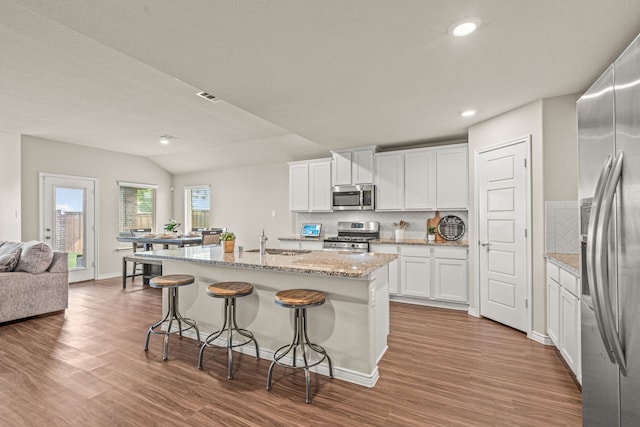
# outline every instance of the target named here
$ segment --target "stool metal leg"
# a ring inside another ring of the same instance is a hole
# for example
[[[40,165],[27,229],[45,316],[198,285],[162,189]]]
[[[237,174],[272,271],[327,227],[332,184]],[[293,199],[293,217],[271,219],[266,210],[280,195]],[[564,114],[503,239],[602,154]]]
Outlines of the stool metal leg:
[[[245,345],[253,341],[256,349],[256,358],[259,359],[259,347],[256,339],[250,331],[238,327],[236,319],[236,298],[225,298],[224,316],[222,328],[210,334],[205,340],[199,351],[198,364],[198,368],[202,370],[203,360],[203,354],[206,347],[213,345],[214,341],[222,335],[226,330],[227,334],[226,343],[228,371],[228,380],[233,379],[233,359],[232,348]],[[233,344],[233,332],[234,330],[249,340],[237,344]]]
[[[292,368],[297,368],[304,369],[306,389],[305,398],[306,403],[311,403],[310,382],[310,368],[315,366],[327,359],[329,366],[330,378],[333,378],[333,372],[331,360],[323,347],[310,342],[307,333],[306,307],[301,308],[295,308],[294,317],[294,334],[293,339],[289,345],[285,345],[277,349],[274,353],[274,358],[268,370],[266,390],[271,390],[273,368],[276,365]],[[311,364],[309,362],[305,346],[322,356],[319,360]],[[300,347],[304,365],[300,366],[296,366],[296,353],[297,347]],[[290,353],[291,351],[293,358],[291,365],[287,365],[280,360]]]
[[[168,349],[169,335],[176,332],[171,331],[175,319],[178,323],[178,332],[181,338],[182,336],[182,332],[189,329],[194,329],[196,333],[198,346],[200,343],[200,337],[199,330],[195,322],[182,316],[178,308],[178,291],[177,287],[168,288],[168,309],[166,314],[163,319],[151,325],[146,335],[144,351],[147,351],[151,334],[164,334],[163,345],[163,360],[168,360]],[[168,320],[167,331],[158,331],[154,330],[163,324]],[[183,329],[182,322],[183,322],[190,327]]]

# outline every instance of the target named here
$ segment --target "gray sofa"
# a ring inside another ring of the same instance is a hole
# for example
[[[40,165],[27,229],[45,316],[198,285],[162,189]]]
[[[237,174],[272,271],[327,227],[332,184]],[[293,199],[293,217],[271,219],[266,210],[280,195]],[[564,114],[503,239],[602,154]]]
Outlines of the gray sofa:
[[[0,323],[37,315],[64,310],[68,307],[68,253],[51,251],[49,247],[37,241],[22,243],[0,241]]]

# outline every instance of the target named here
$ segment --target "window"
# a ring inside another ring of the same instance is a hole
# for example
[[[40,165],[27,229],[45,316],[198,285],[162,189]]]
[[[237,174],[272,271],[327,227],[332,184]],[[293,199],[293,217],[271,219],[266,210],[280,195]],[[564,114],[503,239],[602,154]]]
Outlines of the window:
[[[141,184],[119,182],[119,232],[128,232],[132,229],[137,228],[149,228],[155,231],[156,215],[156,192],[157,186]]]
[[[189,186],[185,187],[185,231],[189,231],[195,228],[209,228],[210,210],[210,187],[207,185],[201,185],[199,186]]]

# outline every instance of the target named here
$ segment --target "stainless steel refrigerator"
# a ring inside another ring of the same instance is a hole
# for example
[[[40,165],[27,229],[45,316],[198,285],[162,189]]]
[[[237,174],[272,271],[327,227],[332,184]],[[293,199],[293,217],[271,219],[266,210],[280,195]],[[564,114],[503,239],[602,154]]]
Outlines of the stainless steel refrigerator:
[[[578,101],[578,187],[580,203],[582,291],[581,300],[581,326],[583,421],[585,426],[640,426],[640,37],[635,40]]]

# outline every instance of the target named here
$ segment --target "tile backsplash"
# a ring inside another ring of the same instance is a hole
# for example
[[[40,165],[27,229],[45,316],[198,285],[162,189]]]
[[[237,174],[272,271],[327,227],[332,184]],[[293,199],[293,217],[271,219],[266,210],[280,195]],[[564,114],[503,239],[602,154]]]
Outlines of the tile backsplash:
[[[545,203],[545,251],[548,253],[579,253],[579,210],[577,201],[554,201]]]
[[[405,233],[405,238],[410,239],[422,239],[426,238],[426,220],[435,217],[435,211],[375,212],[377,211],[338,211],[340,212],[317,213],[297,213],[295,216],[295,222],[293,234],[298,234],[303,223],[323,223],[322,232],[323,236],[333,236],[337,235],[337,224],[341,221],[378,221],[380,224],[380,232],[381,238],[391,238],[395,237],[395,228],[394,223],[398,223],[403,220],[409,223]],[[468,220],[468,211],[439,211],[440,218],[449,215],[455,215],[462,219],[465,225],[465,233],[460,240],[467,240]]]

